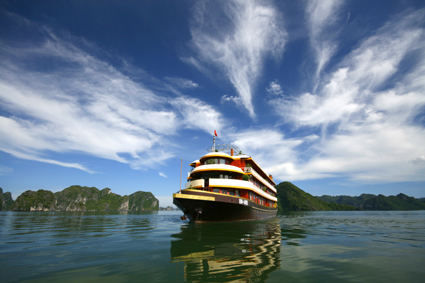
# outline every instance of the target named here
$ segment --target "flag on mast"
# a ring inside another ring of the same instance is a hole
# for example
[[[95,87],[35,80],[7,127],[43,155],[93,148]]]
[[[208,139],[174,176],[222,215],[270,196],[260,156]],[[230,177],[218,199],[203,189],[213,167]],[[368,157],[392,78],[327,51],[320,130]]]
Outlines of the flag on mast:
[[[218,136],[216,130],[214,130],[214,133],[217,138]]]

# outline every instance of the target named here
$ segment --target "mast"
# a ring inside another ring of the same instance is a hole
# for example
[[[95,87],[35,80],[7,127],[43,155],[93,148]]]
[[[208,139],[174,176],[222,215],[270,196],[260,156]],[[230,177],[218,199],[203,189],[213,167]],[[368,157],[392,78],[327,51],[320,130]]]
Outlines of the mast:
[[[181,193],[181,188],[182,174],[182,158],[181,161],[181,168],[180,181],[180,189],[179,193]]]
[[[213,136],[213,151],[211,152],[215,152],[215,136]]]

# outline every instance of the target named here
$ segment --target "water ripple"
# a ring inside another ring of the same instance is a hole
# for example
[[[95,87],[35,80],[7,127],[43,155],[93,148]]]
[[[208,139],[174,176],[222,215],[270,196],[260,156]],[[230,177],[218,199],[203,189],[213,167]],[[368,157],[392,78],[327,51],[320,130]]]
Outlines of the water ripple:
[[[271,220],[228,223],[211,223],[193,224],[180,220],[180,213],[174,212],[145,213],[91,212],[46,212],[36,213],[14,212],[0,212],[0,271],[2,282],[74,281],[95,282],[127,282],[132,281],[157,282],[182,281],[195,282],[281,282],[283,278],[292,282],[311,282],[324,281],[357,282],[362,281],[385,282],[407,281],[419,283],[425,274],[422,266],[425,261],[425,211],[393,212],[308,212],[284,213]],[[397,265],[392,264],[397,258]]]

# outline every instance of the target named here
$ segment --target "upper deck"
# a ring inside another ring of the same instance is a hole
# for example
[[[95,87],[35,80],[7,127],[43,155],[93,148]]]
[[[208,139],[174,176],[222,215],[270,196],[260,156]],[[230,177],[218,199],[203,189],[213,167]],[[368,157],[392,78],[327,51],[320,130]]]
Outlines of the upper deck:
[[[250,156],[244,155],[233,156],[223,152],[210,152],[190,164],[193,168],[191,172],[188,175],[188,179],[192,179],[192,176],[195,176],[202,172],[231,172],[239,176],[246,175],[251,175],[255,178],[252,183],[258,187],[265,186],[276,194],[275,184],[271,175],[267,175],[265,172]]]

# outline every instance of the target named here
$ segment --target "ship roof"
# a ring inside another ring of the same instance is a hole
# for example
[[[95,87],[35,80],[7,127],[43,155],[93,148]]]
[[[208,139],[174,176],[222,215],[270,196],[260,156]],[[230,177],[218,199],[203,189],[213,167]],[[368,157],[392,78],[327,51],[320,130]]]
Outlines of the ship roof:
[[[250,156],[246,155],[238,155],[234,157],[235,159],[250,158]]]
[[[234,156],[230,156],[229,154],[222,152],[211,152],[201,157],[199,161],[202,163],[204,159],[212,157],[217,157],[233,159],[234,161],[235,157]]]

